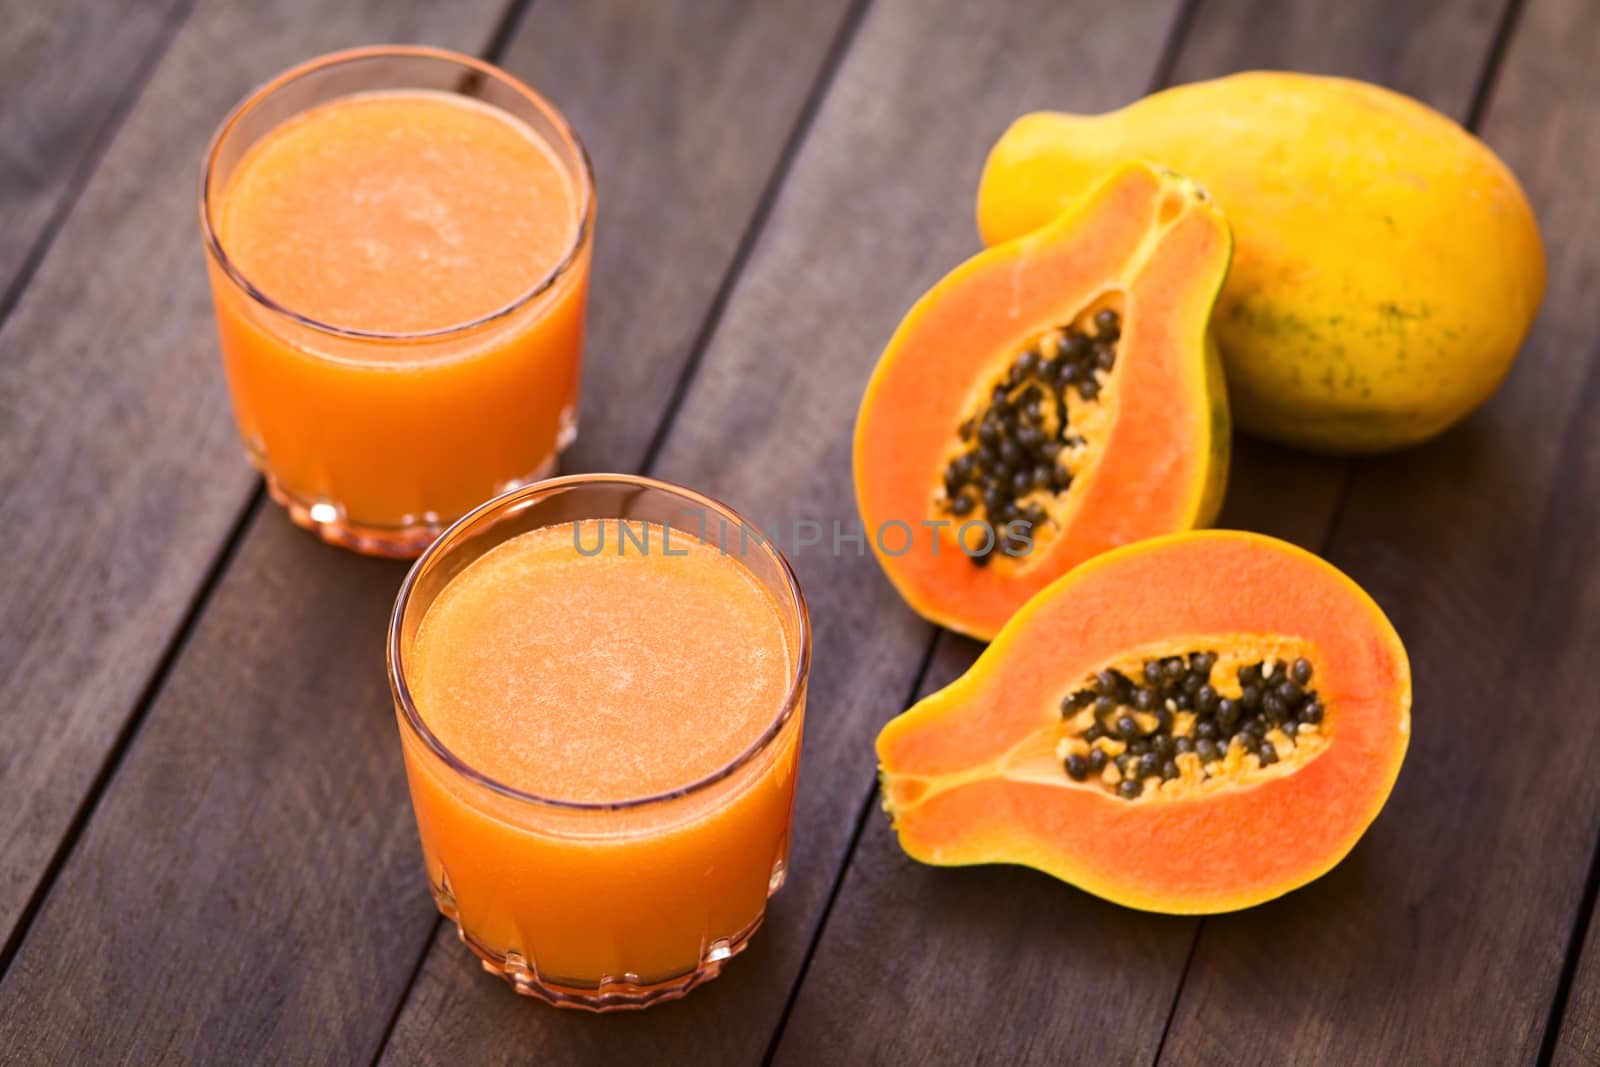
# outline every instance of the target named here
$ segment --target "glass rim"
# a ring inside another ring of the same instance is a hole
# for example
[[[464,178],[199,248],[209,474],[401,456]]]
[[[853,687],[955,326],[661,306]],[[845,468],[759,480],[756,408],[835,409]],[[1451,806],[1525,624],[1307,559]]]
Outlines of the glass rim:
[[[556,107],[525,82],[493,64],[454,50],[422,45],[372,45],[331,52],[289,68],[255,87],[228,112],[213,134],[205,152],[199,180],[198,203],[201,226],[207,251],[226,274],[252,301],[308,329],[346,339],[382,342],[434,341],[462,335],[512,315],[546,293],[569,275],[589,242],[593,224],[595,194],[592,161],[576,131]],[[217,155],[228,134],[263,101],[283,88],[303,78],[344,63],[383,57],[427,59],[456,64],[470,72],[499,82],[528,100],[572,147],[578,158],[578,180],[581,196],[578,225],[562,258],[529,288],[500,307],[467,321],[425,331],[399,332],[364,330],[327,323],[288,307],[261,291],[227,254],[213,221],[212,177],[216,168]]]
[[[746,529],[750,524],[741,514],[714,498],[682,486],[639,475],[615,473],[588,473],[549,478],[499,495],[479,505],[452,523],[413,563],[401,585],[390,618],[386,646],[386,665],[392,694],[410,731],[455,774],[506,798],[530,805],[576,812],[611,812],[635,810],[693,796],[731,777],[771,747],[797,713],[809,673],[812,639],[808,608],[793,567],[777,546],[762,536],[756,542],[780,570],[790,601],[779,607],[796,615],[797,652],[786,695],[773,719],[747,747],[721,767],[685,785],[667,791],[612,801],[580,801],[539,795],[505,784],[472,766],[447,747],[427,725],[419,711],[405,678],[406,657],[402,639],[403,618],[424,570],[482,522],[507,510],[510,506],[566,488],[610,484],[658,491],[706,508]]]

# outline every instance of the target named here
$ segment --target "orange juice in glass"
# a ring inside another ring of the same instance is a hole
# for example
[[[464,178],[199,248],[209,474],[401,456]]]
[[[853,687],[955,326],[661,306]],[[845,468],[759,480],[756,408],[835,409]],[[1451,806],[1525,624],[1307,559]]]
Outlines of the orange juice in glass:
[[[488,497],[547,475],[575,434],[580,360],[594,212],[593,182],[583,147],[557,111],[520,81],[470,57],[428,48],[382,47],[333,54],[286,72],[251,95],[222,124],[207,155],[200,195],[201,219],[225,370],[241,437],[274,496],[296,521],[335,543],[378,555],[415,555],[453,520]]]
[[[690,491],[639,477],[597,475],[555,479],[509,493],[476,509],[443,534],[417,561],[398,595],[387,651],[408,779],[428,876],[437,904],[489,969],[523,992],[560,1005],[602,1010],[642,1006],[679,995],[717,973],[750,939],[785,872],[810,653],[809,625],[803,597],[783,556],[726,507]]]

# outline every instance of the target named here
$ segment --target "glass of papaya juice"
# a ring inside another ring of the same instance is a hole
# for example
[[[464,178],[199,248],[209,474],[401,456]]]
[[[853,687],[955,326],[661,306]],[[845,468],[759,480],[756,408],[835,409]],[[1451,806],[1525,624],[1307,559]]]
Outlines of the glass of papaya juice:
[[[785,875],[811,645],[806,604],[792,570],[779,551],[733,511],[705,496],[664,483],[619,474],[555,478],[510,492],[468,513],[416,561],[397,598],[389,631],[388,662],[406,769],[427,875],[436,904],[488,969],[522,992],[555,1004],[599,1010],[640,1007],[680,995],[717,974],[748,942]]]
[[[376,47],[328,55],[283,73],[247,97],[221,124],[206,156],[200,188],[200,218],[226,377],[245,450],[291,518],[332,542],[373,554],[412,557],[466,510],[500,492],[549,474],[576,431],[580,357],[593,228],[594,186],[584,147],[558,111],[522,82],[472,57],[424,47]]]

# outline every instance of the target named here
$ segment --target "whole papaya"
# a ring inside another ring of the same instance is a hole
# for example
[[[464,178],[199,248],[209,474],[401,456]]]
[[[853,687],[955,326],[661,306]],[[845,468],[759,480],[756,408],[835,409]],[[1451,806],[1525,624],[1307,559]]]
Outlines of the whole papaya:
[[[1042,112],[1022,116],[1006,131],[987,158],[978,195],[978,224],[986,243],[1002,242],[1042,226],[1098,183],[1112,166],[1132,156],[1195,176],[1216,197],[1233,225],[1236,254],[1212,324],[1222,351],[1233,413],[1243,430],[1287,443],[1334,453],[1372,453],[1410,445],[1438,434],[1486,401],[1506,374],[1542,300],[1546,264],[1536,219],[1517,180],[1491,150],[1451,120],[1411,98],[1359,81],[1291,73],[1255,72],[1170,89],[1098,117]]]

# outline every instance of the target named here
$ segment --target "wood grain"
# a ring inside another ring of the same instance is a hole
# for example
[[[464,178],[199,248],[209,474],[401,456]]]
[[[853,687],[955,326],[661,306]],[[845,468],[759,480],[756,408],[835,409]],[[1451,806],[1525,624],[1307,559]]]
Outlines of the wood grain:
[[[965,669],[977,646],[942,634],[921,677],[931,631],[904,611],[868,557],[796,554],[819,632],[792,875],[752,950],[691,999],[638,1016],[594,1020],[515,999],[434,921],[420,871],[381,667],[381,626],[401,568],[325,549],[269,508],[254,517],[0,986],[0,1062],[363,1062],[602,1062],[838,1062],[1487,1063],[1600,1061],[1600,917],[1592,917],[1565,995],[1562,961],[1583,909],[1600,827],[1590,659],[1600,640],[1600,312],[1593,300],[1600,218],[1586,164],[1600,160],[1600,47],[1586,0],[1527,0],[1486,114],[1485,134],[1525,179],[1551,242],[1551,297],[1509,384],[1485,411],[1431,447],[1352,465],[1242,440],[1224,520],[1322,548],[1377,595],[1409,642],[1417,681],[1416,736],[1394,800],[1355,854],[1316,885],[1252,912],[1198,923],[1119,910],[1024,869],[929,870],[905,859],[876,810],[853,837],[872,780],[871,737],[916,685],[925,692]],[[777,5],[538,0],[506,58],[573,117],[597,161],[601,209],[582,433],[569,468],[636,468],[704,488],[761,519],[852,523],[848,428],[870,364],[901,312],[928,283],[974,248],[969,205],[982,152],[1012,115],[1033,107],[1101,108],[1132,98],[1149,78],[1177,0],[1117,5],[876,0],[856,28],[845,0]],[[201,0],[112,142],[0,335],[0,572],[0,678],[12,684],[0,728],[0,936],[16,922],[252,488],[227,419],[193,219],[193,167],[219,111],[263,75],[315,51],[363,40],[421,38],[471,49],[484,40],[499,3],[211,6]],[[1324,70],[1389,82],[1463,118],[1474,105],[1500,2],[1202,0],[1173,69],[1179,81],[1257,65]],[[61,57],[75,31],[108,57],[91,85],[64,87],[66,110],[15,109],[46,133],[28,154],[64,176],[89,165],[115,99],[106,88],[160,32],[148,11],[66,30],[24,11],[25,36],[0,41],[0,90],[52,83],[35,56]],[[10,91],[0,98],[0,280],[27,227],[52,226],[64,177],[13,186]],[[805,101],[836,40],[851,44],[812,124]],[[790,169],[784,147],[797,122],[808,132]]]
[[[80,0],[41,4],[25,0],[0,0],[0,173],[0,320],[4,319],[12,294],[20,291],[32,262],[70,206],[82,181],[189,6],[185,0],[119,5]]]
[[[1174,83],[1210,78],[1245,69],[1283,69],[1360,78],[1412,95],[1465,122],[1488,59],[1492,38],[1506,10],[1505,0],[1432,0],[1395,3],[1391,0],[1350,0],[1341,4],[1318,0],[1203,0],[1174,68]]]
[[[1000,1063],[1072,1062],[1149,1063],[1156,1057],[1196,930],[1196,920],[1145,915],[1112,906],[1029,871],[1002,867],[952,872],[918,866],[903,855],[882,816],[872,812],[779,1047],[779,1064],[940,1060],[981,1048],[984,1057]],[[1411,71],[1385,47],[1364,47],[1390,33],[1429,27],[1447,33],[1456,56],[1488,57],[1495,21],[1490,12],[1441,25],[1442,5],[1405,5],[1411,24],[1398,28],[1389,4],[1299,5],[1293,17],[1260,10],[1262,5],[1202,4],[1175,64],[1178,81],[1254,67],[1314,67],[1331,63],[1348,75],[1403,81]],[[1241,438],[1221,525],[1266,531],[1316,549],[1323,543],[1346,475],[1346,464]],[[1430,87],[1414,80],[1405,84],[1439,106],[1467,109],[1477,70],[1459,62]],[[927,690],[969,667],[978,646],[950,635],[941,635]],[[1139,81],[1106,101],[1048,100],[1039,105],[1078,109],[1113,105],[1139,92]],[[863,1018],[862,1025],[838,1026],[843,1017]],[[1222,1055],[1208,1062],[1255,1062]]]
[[[116,136],[0,335],[0,526],[6,530],[0,560],[8,584],[0,605],[0,672],[11,710],[0,719],[0,933],[10,933],[129,716],[144,692],[256,481],[244,462],[229,415],[205,279],[194,197],[202,150],[228,106],[273,72],[318,52],[374,39],[427,39],[474,49],[486,35],[503,0],[476,0],[448,14],[432,4],[370,0],[325,11],[295,0],[247,5],[210,4],[193,11]]]
[[[1546,695],[1546,700],[1569,699],[1573,708],[1595,707],[1592,691],[1592,650],[1600,646],[1600,574],[1593,562],[1596,544],[1600,542],[1600,447],[1592,420],[1571,420],[1556,479],[1570,503],[1550,519],[1553,529],[1546,538],[1556,556],[1548,570],[1559,577],[1541,595],[1535,609],[1541,624],[1537,636],[1566,651],[1553,665],[1555,691]],[[1600,925],[1592,909],[1563,1015],[1550,1021],[1555,1028],[1554,1063],[1570,1067],[1600,1062]],[[1595,411],[1600,404],[1600,374],[1593,347],[1584,390],[1578,401],[1579,410]],[[1593,130],[1587,136],[1592,145],[1597,139]],[[1591,893],[1595,871],[1591,868]]]
[[[266,509],[244,544],[0,989],[0,1061],[170,1063],[357,1063],[370,1057],[432,924],[430,899],[418,878],[403,775],[394,767],[394,722],[383,669],[382,618],[370,608],[391,600],[405,568],[325,547],[291,526],[277,509]],[[310,651],[293,640],[314,633],[319,647]]]
[[[204,145],[229,106],[271,73],[316,53],[365,41],[427,39],[471,49],[489,34],[502,0],[474,0],[447,15],[426,4],[363,2],[308,18],[304,2],[281,0],[248,6],[204,4],[188,17],[118,131],[0,337],[0,518],[7,530],[0,567],[8,582],[0,607],[0,677],[8,686],[8,710],[0,722],[0,933],[11,934],[179,627],[219,548],[256,484],[236,441],[223,388],[195,215],[195,187]],[[27,1012],[55,1038],[90,1039],[96,1019],[112,1023],[98,1035],[113,1047],[124,1038],[74,974],[68,1003],[103,1014]],[[135,837],[123,876],[161,886]],[[14,971],[0,987],[0,1016],[23,1010]],[[106,974],[111,1003],[142,969],[132,960],[124,974]],[[98,973],[100,965],[68,954],[59,961]],[[136,38],[147,13],[122,13]],[[96,943],[80,938],[78,948],[92,955]]]
[[[851,0],[777,4],[771,12],[735,2],[638,4],[637,0],[538,0],[503,62],[543,87],[586,139],[599,184],[599,224],[592,292],[610,296],[590,317],[603,331],[584,366],[581,433],[566,469],[635,468],[644,460],[656,434],[658,405],[668,400],[701,343],[727,276],[737,272],[743,239],[783,168],[773,165],[787,149],[796,122]]]
[[[225,574],[0,988],[0,1063],[25,1053],[53,1062],[170,1061],[364,1062],[376,1053],[435,925],[418,852],[383,671],[381,635],[402,569],[330,550],[292,529],[270,505],[255,516]],[[696,2],[637,19],[622,5],[539,4],[527,19],[505,62],[513,71],[558,88],[596,62],[652,90],[657,124],[641,123],[637,87],[611,100],[601,82],[579,80],[585,101],[568,100],[601,170],[597,259],[614,272],[593,291],[587,364],[617,385],[604,401],[608,417],[645,433],[611,440],[586,432],[573,456],[584,466],[627,468],[637,464],[670,391],[637,351],[653,316],[670,325],[704,315],[771,174],[845,8],[798,2],[756,7]],[[653,183],[681,192],[696,228],[667,211],[608,217],[607,165],[630,172],[617,195],[647,198]],[[795,65],[757,90],[720,77],[719,55],[739,70],[782,48]],[[468,31],[466,10],[453,6],[454,35],[433,33],[471,48],[488,34],[493,7]],[[729,143],[712,167],[685,146],[709,146],[713,131]],[[479,973],[490,993],[524,1012],[539,1010]],[[210,27],[200,44],[232,36],[197,14],[186,33]],[[686,329],[680,350],[648,356],[684,366],[693,329]],[[665,46],[659,32],[668,26],[698,39]],[[319,22],[302,9],[272,16],[302,26]],[[617,264],[655,264],[655,271],[616,275]]]
[[[1589,5],[1561,0],[1532,0],[1523,11],[1485,118],[1483,134],[1523,179],[1549,240],[1550,288],[1540,320],[1507,384],[1485,409],[1431,446],[1358,465],[1327,555],[1375,594],[1409,645],[1416,687],[1414,734],[1405,768],[1389,805],[1352,857],[1318,883],[1271,906],[1206,922],[1162,1059],[1179,1064],[1233,1060],[1278,1063],[1527,1063],[1537,1058],[1600,825],[1600,794],[1593,772],[1600,745],[1584,712],[1593,708],[1592,661],[1600,629],[1595,497],[1600,316],[1593,299],[1600,214],[1582,173],[1600,154],[1600,119],[1593,110],[1600,59]],[[1584,1047],[1581,994],[1568,1049]]]

